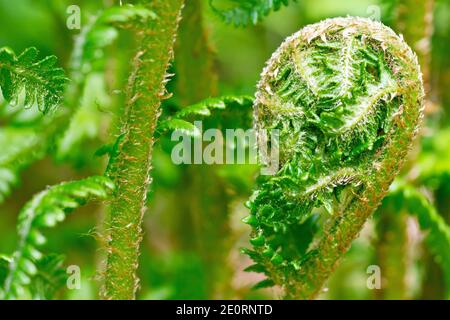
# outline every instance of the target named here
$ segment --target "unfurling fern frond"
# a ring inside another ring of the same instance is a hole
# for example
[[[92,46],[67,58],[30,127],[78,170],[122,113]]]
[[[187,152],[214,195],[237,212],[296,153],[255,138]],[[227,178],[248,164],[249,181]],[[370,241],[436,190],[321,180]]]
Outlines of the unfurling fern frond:
[[[55,108],[61,101],[65,85],[67,81],[64,70],[55,66],[57,61],[56,56],[49,56],[40,61],[38,58],[38,50],[34,47],[26,49],[21,55],[16,56],[13,51],[7,48],[0,49],[0,85],[4,98],[8,101],[14,104],[22,103],[26,108],[36,104],[41,111],[45,113]]]
[[[244,119],[246,114],[250,114],[250,109],[253,104],[253,98],[249,96],[225,96],[221,97],[206,99],[194,105],[186,107],[179,111],[171,118],[159,122],[157,130],[158,135],[161,135],[167,132],[178,130],[183,132],[189,136],[198,136],[200,133],[197,127],[192,122],[195,120],[199,120],[203,118],[211,117],[214,112],[221,110],[227,113],[231,111],[237,111],[242,113]]]
[[[273,11],[278,11],[283,6],[288,6],[289,3],[296,2],[296,0],[228,0],[224,5],[219,8],[214,4],[218,0],[209,0],[211,7],[216,14],[223,19],[226,23],[233,24],[236,26],[247,26],[249,23],[256,24]]]
[[[24,287],[31,283],[31,277],[39,273],[38,266],[43,256],[39,249],[46,241],[46,237],[42,234],[41,229],[52,227],[65,219],[66,214],[93,199],[105,199],[113,189],[112,183],[107,177],[97,176],[78,181],[64,183],[52,187],[38,194],[29,202],[25,206],[20,213],[18,219],[18,225],[19,241],[17,249],[12,257],[9,267],[9,272],[4,284],[4,296],[7,298],[14,298],[22,296],[24,292]]]
[[[192,123],[182,119],[175,118],[171,119],[165,120],[158,125],[158,129],[157,133],[161,135],[162,133],[177,131],[189,137],[200,137],[201,133],[199,129]]]
[[[379,204],[399,170],[418,128],[423,108],[423,88],[417,58],[405,42],[390,29],[380,23],[367,19],[349,17],[332,19],[308,26],[286,40],[270,59],[258,87],[254,111],[256,131],[277,129],[280,141],[273,141],[265,135],[258,135],[258,144],[263,151],[267,145],[278,145],[280,169],[274,176],[264,178],[248,204],[252,214],[244,220],[253,228],[251,243],[255,249],[246,251],[257,264],[257,269],[265,273],[272,282],[283,287],[289,298],[314,298],[375,209]],[[303,243],[299,241],[299,234],[312,233]],[[262,163],[271,163],[270,159],[261,152]]]
[[[399,212],[402,210],[417,217],[421,230],[425,232],[426,236],[425,242],[430,251],[434,256],[437,263],[441,266],[444,275],[447,292],[447,299],[450,299],[450,226],[447,225],[444,219],[437,211],[434,205],[419,191],[411,185],[399,183],[393,186],[392,190],[386,199],[386,203],[394,205],[394,212]]]

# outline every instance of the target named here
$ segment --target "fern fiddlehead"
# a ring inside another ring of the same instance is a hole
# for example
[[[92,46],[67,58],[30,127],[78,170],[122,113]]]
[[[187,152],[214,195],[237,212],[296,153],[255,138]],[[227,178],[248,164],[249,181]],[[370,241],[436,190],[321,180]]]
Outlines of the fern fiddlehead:
[[[252,213],[244,221],[252,226],[252,250],[244,250],[257,263],[248,269],[264,273],[269,277],[258,286],[282,285],[288,298],[314,298],[342,256],[386,193],[402,162],[416,133],[423,109],[423,88],[417,58],[405,42],[390,29],[377,22],[366,19],[349,17],[330,19],[306,27],[286,40],[268,62],[258,87],[254,109],[255,129],[279,129],[280,170],[273,176],[263,179],[248,205]],[[262,135],[258,137],[258,145],[271,144]]]

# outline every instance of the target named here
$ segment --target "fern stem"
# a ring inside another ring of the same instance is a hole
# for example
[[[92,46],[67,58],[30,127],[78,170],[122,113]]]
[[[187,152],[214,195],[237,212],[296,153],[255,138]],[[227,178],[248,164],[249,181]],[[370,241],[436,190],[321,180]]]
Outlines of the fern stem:
[[[117,191],[110,204],[110,220],[107,227],[108,235],[107,261],[102,292],[102,298],[109,299],[134,299],[139,285],[139,280],[136,272],[138,267],[139,249],[142,238],[142,223],[143,215],[146,209],[146,200],[148,187],[151,181],[150,174],[155,129],[160,112],[161,101],[166,98],[165,85],[167,78],[166,72],[173,55],[173,47],[183,4],[183,0],[154,0],[148,7],[157,14],[157,19],[149,25],[141,23],[137,25],[137,31],[139,47],[132,63],[133,70],[129,80],[127,95],[128,100],[122,124],[122,138],[118,146],[118,153],[114,159],[111,168],[110,175],[117,187]]]

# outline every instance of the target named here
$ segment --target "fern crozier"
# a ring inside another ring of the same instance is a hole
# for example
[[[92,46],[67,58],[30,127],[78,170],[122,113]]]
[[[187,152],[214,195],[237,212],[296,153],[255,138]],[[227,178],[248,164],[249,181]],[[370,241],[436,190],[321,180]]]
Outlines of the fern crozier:
[[[286,40],[268,62],[259,84],[254,107],[254,121],[256,129],[279,129],[280,170],[276,175],[263,181],[250,201],[251,214],[246,220],[253,228],[251,243],[255,249],[246,251],[256,263],[253,269],[265,273],[269,279],[263,285],[281,284],[289,298],[314,298],[342,256],[386,193],[390,184],[396,175],[417,132],[423,109],[423,88],[420,71],[416,56],[404,41],[389,28],[380,23],[368,19],[347,17],[330,19],[306,27]],[[265,136],[259,136],[258,143],[262,146],[266,145]]]

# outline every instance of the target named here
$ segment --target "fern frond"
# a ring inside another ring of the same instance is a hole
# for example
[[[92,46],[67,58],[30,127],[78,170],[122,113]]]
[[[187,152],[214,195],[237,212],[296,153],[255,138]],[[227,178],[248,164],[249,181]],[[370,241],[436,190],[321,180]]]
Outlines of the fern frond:
[[[60,102],[62,98],[65,85],[68,80],[63,69],[56,67],[57,58],[54,56],[49,56],[41,60],[38,59],[38,50],[32,47],[27,49],[17,57],[13,51],[7,48],[0,49],[0,86],[4,98],[11,103],[16,105],[22,103],[26,108],[36,104],[41,111],[45,113],[55,108]]]
[[[42,258],[42,254],[38,249],[45,243],[46,239],[42,233],[41,229],[53,227],[65,219],[66,214],[93,199],[105,199],[113,189],[112,183],[108,178],[100,176],[87,178],[83,180],[63,183],[52,187],[38,194],[29,202],[24,207],[20,213],[18,219],[18,225],[19,243],[10,263],[8,276],[5,281],[4,292],[6,298],[13,298],[20,297],[23,293],[25,287],[31,282],[30,278],[38,273],[38,261]]]
[[[165,120],[158,125],[158,134],[161,134],[167,132],[178,131],[185,135],[189,137],[200,137],[201,133],[199,129],[193,124],[192,123],[185,120],[174,118],[175,119],[171,119]]]
[[[256,24],[273,11],[278,11],[283,6],[287,6],[291,3],[298,0],[227,0],[228,6],[225,8],[218,8],[213,4],[218,0],[209,0],[210,6],[216,14],[228,24],[233,24],[236,26],[246,26],[251,23]]]
[[[107,9],[99,16],[98,23],[126,27],[125,25],[134,26],[136,21],[144,21],[150,19],[157,19],[157,15],[155,13],[144,6],[138,5],[124,4],[126,5],[111,7]]]
[[[158,123],[157,132],[160,135],[170,131],[180,130],[190,136],[196,136],[199,134],[198,130],[191,122],[195,120],[199,120],[202,118],[211,117],[216,110],[228,111],[235,110],[242,111],[249,114],[254,100],[251,96],[224,96],[223,97],[209,98],[190,106],[185,107],[179,111],[171,118],[163,120]]]
[[[36,262],[37,273],[31,276],[30,277],[30,282],[28,286],[29,292],[29,297],[34,300],[48,300],[54,298],[56,293],[65,286],[67,279],[67,274],[63,264],[64,256],[55,254],[49,254],[44,256]],[[7,276],[8,276],[11,259],[5,256],[0,256],[0,297],[4,297],[4,292],[3,290]]]
[[[450,299],[450,226],[446,223],[444,219],[438,212],[436,208],[422,193],[413,186],[406,184],[398,184],[393,186],[388,199],[385,201],[394,200],[395,209],[399,212],[405,209],[408,213],[417,217],[421,230],[425,232],[426,236],[425,242],[430,251],[434,256],[436,261],[441,267],[444,275],[447,292],[447,299]]]
[[[199,103],[184,108],[180,111],[175,114],[175,118],[186,118],[189,116],[210,116],[213,110],[224,110],[228,108],[239,108],[246,109],[250,108],[253,104],[254,99],[250,96],[224,96],[222,97],[205,99],[205,100]]]

